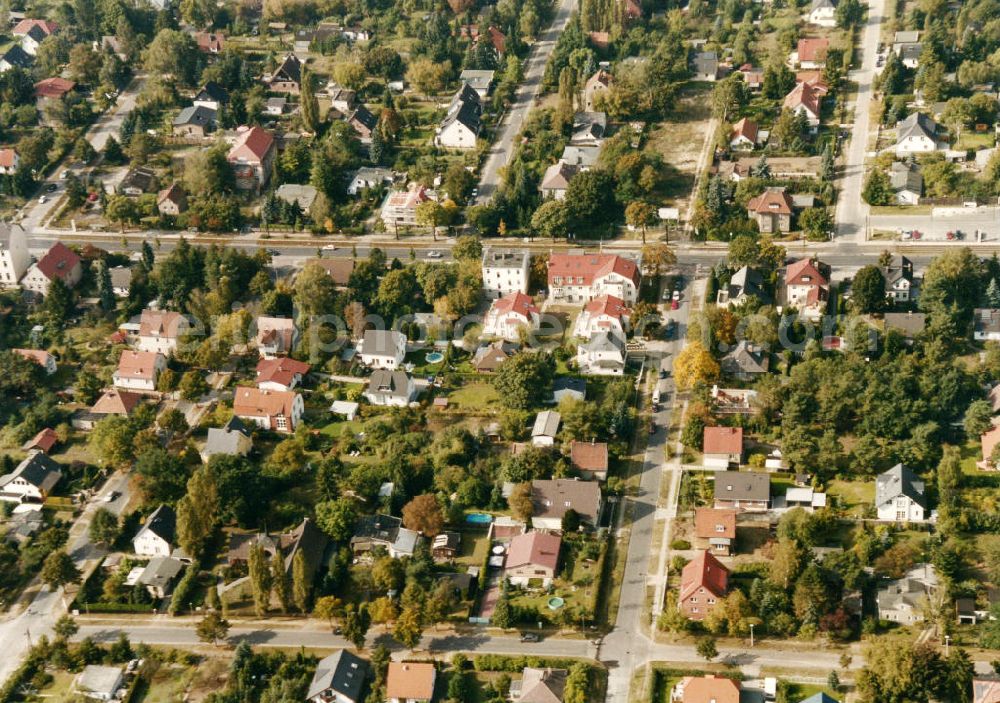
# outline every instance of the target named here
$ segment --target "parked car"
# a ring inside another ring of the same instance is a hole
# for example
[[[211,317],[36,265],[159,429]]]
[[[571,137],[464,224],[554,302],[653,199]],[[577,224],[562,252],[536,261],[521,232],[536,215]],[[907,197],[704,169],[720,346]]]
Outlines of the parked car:
[[[434,259],[440,259],[444,256],[440,251],[432,250],[427,253],[427,258]]]
[[[671,301],[671,310],[675,310],[679,309],[679,302],[676,298]]]
[[[521,642],[529,643],[538,642],[540,641],[540,637],[537,633],[527,632],[521,634],[520,639]]]

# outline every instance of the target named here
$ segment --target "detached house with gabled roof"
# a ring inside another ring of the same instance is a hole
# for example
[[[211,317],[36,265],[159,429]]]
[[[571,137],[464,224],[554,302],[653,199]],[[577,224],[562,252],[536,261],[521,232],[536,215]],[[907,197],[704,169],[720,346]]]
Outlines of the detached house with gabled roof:
[[[600,520],[602,509],[602,498],[600,486],[596,482],[571,479],[553,479],[551,480],[534,480],[531,484],[531,495],[533,507],[532,526],[536,529],[558,531],[562,530],[562,520],[568,510],[574,510],[580,518],[581,523],[587,525],[591,528],[596,528]]]
[[[875,505],[879,520],[898,522],[922,522],[927,518],[927,501],[924,482],[911,470],[902,464],[898,464],[876,478]]]
[[[539,186],[540,193],[544,199],[550,197],[556,200],[561,200],[565,199],[570,182],[582,169],[578,166],[561,160],[546,169]]]
[[[829,47],[829,40],[825,38],[803,38],[798,41],[796,52],[794,54],[795,63],[800,67],[804,69],[821,69],[825,67],[826,63],[827,54]]]
[[[896,124],[896,143],[894,148],[896,155],[900,157],[918,153],[927,153],[935,151],[938,147],[937,142],[938,124],[930,117],[922,113],[914,112]]]
[[[370,666],[368,662],[346,650],[341,649],[319,661],[306,695],[308,703],[362,703],[365,683],[370,674]]]
[[[727,595],[729,571],[709,551],[701,550],[682,570],[678,601],[678,608],[689,620],[702,621],[708,614]]]
[[[568,673],[567,669],[540,668],[525,667],[522,672],[522,679],[518,681],[511,681],[510,698],[513,703],[561,703],[564,697]]]
[[[836,18],[836,4],[831,0],[812,0],[811,7],[808,16],[808,20],[810,24],[823,27],[830,28],[836,27],[837,23]]]
[[[766,511],[770,506],[770,478],[767,473],[750,471],[720,471],[715,474],[715,484],[714,507],[718,509],[725,509],[730,508],[745,511]]]
[[[9,47],[7,51],[0,57],[0,74],[15,68],[30,69],[34,62],[34,58],[19,45],[16,44]]]
[[[24,229],[19,225],[10,225],[5,222],[0,222],[0,288],[15,288],[31,263],[31,256],[27,244],[27,238]]]
[[[744,117],[734,124],[733,128],[730,134],[730,147],[734,149],[746,149],[753,150],[758,145],[759,131],[759,127],[757,123]]]
[[[177,312],[146,309],[141,313],[139,325],[139,334],[135,345],[137,350],[145,352],[154,352],[169,356],[175,353],[180,339],[190,331],[190,323],[185,316]]]
[[[266,358],[259,361],[256,368],[256,380],[258,388],[266,390],[288,391],[300,384],[311,368],[310,364],[286,357],[279,357],[275,358]]]
[[[228,153],[227,160],[233,168],[236,181],[236,187],[241,190],[256,192],[266,185],[270,177],[272,164],[277,150],[273,136],[261,127],[239,127],[237,140]]]
[[[133,539],[133,550],[138,556],[159,557],[168,557],[173,554],[176,537],[176,514],[172,507],[166,504],[161,504],[146,520]]]
[[[436,677],[436,665],[431,662],[390,662],[386,679],[386,691],[387,703],[430,703],[434,696]]]
[[[561,544],[561,536],[547,532],[533,531],[514,537],[510,542],[504,566],[504,576],[513,585],[525,587],[535,584],[542,588],[548,588],[556,576]]]
[[[293,52],[286,55],[282,61],[271,75],[265,81],[271,91],[288,93],[298,95],[301,88],[301,74],[302,62]]]
[[[613,83],[613,76],[610,72],[603,68],[599,68],[585,83],[583,94],[583,103],[585,111],[595,111],[597,107],[596,103],[599,96],[605,94],[610,88]]]
[[[290,391],[271,391],[241,386],[236,389],[233,402],[233,411],[236,416],[253,423],[262,428],[284,433],[293,433],[304,412],[304,401],[300,394]]]
[[[113,373],[113,382],[116,388],[142,392],[155,392],[159,374],[167,368],[167,361],[165,356],[157,352],[150,352],[125,350],[121,353],[117,370]]]
[[[790,232],[793,209],[793,202],[791,196],[782,188],[769,188],[759,195],[751,199],[747,205],[747,217],[756,222],[761,233]]]
[[[202,461],[207,463],[214,455],[225,455],[246,456],[252,449],[252,443],[251,430],[238,417],[233,416],[222,428],[209,428],[205,445],[200,454]]]
[[[737,511],[732,509],[718,509],[705,507],[696,509],[694,522],[695,528],[695,536],[699,539],[708,541],[711,552],[722,556],[729,556],[735,551],[736,529],[736,521]]]
[[[900,254],[893,254],[888,265],[880,268],[885,282],[886,297],[891,301],[904,303],[911,302],[913,286],[913,264],[907,257]]]
[[[389,330],[366,330],[363,338],[358,347],[358,354],[365,365],[378,369],[395,369],[401,366],[406,354],[407,338],[401,332]]]
[[[345,119],[346,124],[352,128],[360,143],[365,146],[371,146],[373,136],[378,124],[378,119],[365,105],[361,104],[356,107]]]
[[[521,292],[515,292],[506,295],[493,302],[484,319],[483,334],[489,336],[494,336],[510,341],[517,341],[523,333],[531,332],[538,328],[540,320],[540,312],[531,297]]]
[[[281,355],[285,355],[292,352],[297,341],[298,332],[293,319],[289,318],[261,316],[256,319],[255,324],[256,328],[255,343],[259,354],[265,359],[271,359]]]
[[[612,295],[601,295],[588,302],[574,324],[574,336],[589,340],[594,333],[609,331],[622,339],[626,338],[630,320],[631,311],[620,298]]]
[[[566,254],[554,253],[549,256],[547,279],[550,300],[562,302],[586,302],[603,295],[615,296],[627,305],[632,305],[636,302],[640,281],[640,271],[638,263],[632,259],[610,254]]]
[[[756,299],[763,304],[771,304],[771,298],[764,288],[764,281],[760,272],[747,266],[743,267],[733,274],[728,285],[720,287],[717,293],[716,305],[722,307],[731,307],[740,305],[752,298]]]
[[[814,127],[820,124],[821,118],[821,106],[823,94],[812,84],[805,82],[800,82],[784,97],[783,107],[797,114],[804,114],[809,125]]]
[[[594,479],[601,481],[606,480],[609,464],[608,443],[595,441],[585,442],[573,440],[570,446],[570,465],[585,478]]]
[[[712,426],[703,428],[703,460],[705,468],[725,469],[734,464],[738,466],[742,461],[743,455],[743,429],[739,427]]]
[[[78,255],[61,242],[57,242],[52,245],[44,256],[29,268],[21,283],[23,288],[43,296],[47,295],[49,288],[54,280],[59,279],[69,288],[74,288],[82,278],[82,261]]]
[[[35,363],[43,368],[48,376],[57,372],[58,366],[56,358],[46,350],[36,349],[17,348],[10,350],[15,354]]]
[[[434,140],[434,144],[439,147],[459,149],[475,149],[481,126],[482,103],[479,94],[467,83],[463,83],[462,87],[454,97],[444,119],[438,128]]]
[[[706,675],[701,677],[687,676],[682,678],[674,687],[671,692],[671,702],[676,703],[741,703],[741,688],[740,683],[729,678],[713,675]],[[755,697],[749,700],[757,700]]]
[[[829,281],[830,270],[828,266],[814,259],[804,258],[792,263],[786,268],[784,296],[786,306],[796,307],[803,316],[810,319],[817,319],[825,313],[829,298]]]
[[[63,475],[61,466],[41,451],[33,451],[10,473],[0,477],[0,501],[19,503],[43,503]]]
[[[229,95],[225,88],[220,84],[214,81],[207,81],[195,96],[193,100],[193,105],[207,108],[217,113],[225,106],[229,105]]]

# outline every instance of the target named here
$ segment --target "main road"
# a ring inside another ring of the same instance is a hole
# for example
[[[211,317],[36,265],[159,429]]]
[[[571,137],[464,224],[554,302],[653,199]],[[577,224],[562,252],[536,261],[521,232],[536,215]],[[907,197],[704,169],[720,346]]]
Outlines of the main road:
[[[500,182],[501,170],[510,160],[516,146],[515,141],[540,92],[546,66],[557,41],[576,7],[577,0],[561,0],[557,6],[555,17],[551,25],[538,39],[533,46],[525,65],[524,78],[518,88],[513,102],[499,127],[499,135],[489,152],[482,169],[476,202],[482,204],[488,202],[494,195]]]
[[[886,0],[869,0],[868,19],[862,30],[861,41],[862,60],[860,68],[850,74],[856,86],[856,98],[854,106],[854,119],[846,155],[836,212],[837,236],[844,238],[854,237],[857,242],[864,242],[869,208],[861,199],[865,170],[865,161],[871,129],[870,119],[877,54],[885,12]]]

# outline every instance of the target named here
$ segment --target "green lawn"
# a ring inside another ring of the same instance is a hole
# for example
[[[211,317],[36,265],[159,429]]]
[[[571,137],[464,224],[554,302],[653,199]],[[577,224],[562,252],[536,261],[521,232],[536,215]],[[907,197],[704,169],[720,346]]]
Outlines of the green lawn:
[[[961,134],[957,144],[956,148],[960,150],[976,150],[995,146],[995,138],[991,131],[979,133],[967,131]]]
[[[456,564],[467,566],[482,566],[490,546],[490,541],[484,531],[462,531],[461,536],[462,537],[460,550],[460,554],[456,559]]]
[[[875,484],[872,480],[867,482],[857,481],[832,480],[828,483],[827,493],[832,496],[836,496],[847,512],[854,515],[859,515],[864,512],[866,506],[874,503]]]
[[[495,409],[500,400],[500,396],[491,383],[485,382],[472,382],[449,394],[449,406],[458,410],[477,411],[486,411]]]

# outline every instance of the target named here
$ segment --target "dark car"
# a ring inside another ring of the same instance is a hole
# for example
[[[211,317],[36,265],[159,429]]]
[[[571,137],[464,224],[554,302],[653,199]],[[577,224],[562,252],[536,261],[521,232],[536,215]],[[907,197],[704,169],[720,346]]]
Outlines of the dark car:
[[[522,633],[520,637],[521,642],[531,643],[540,641],[540,636],[536,633],[526,632],[528,633]]]
[[[675,320],[671,319],[666,324],[664,329],[665,339],[673,339],[677,330],[677,324]]]

